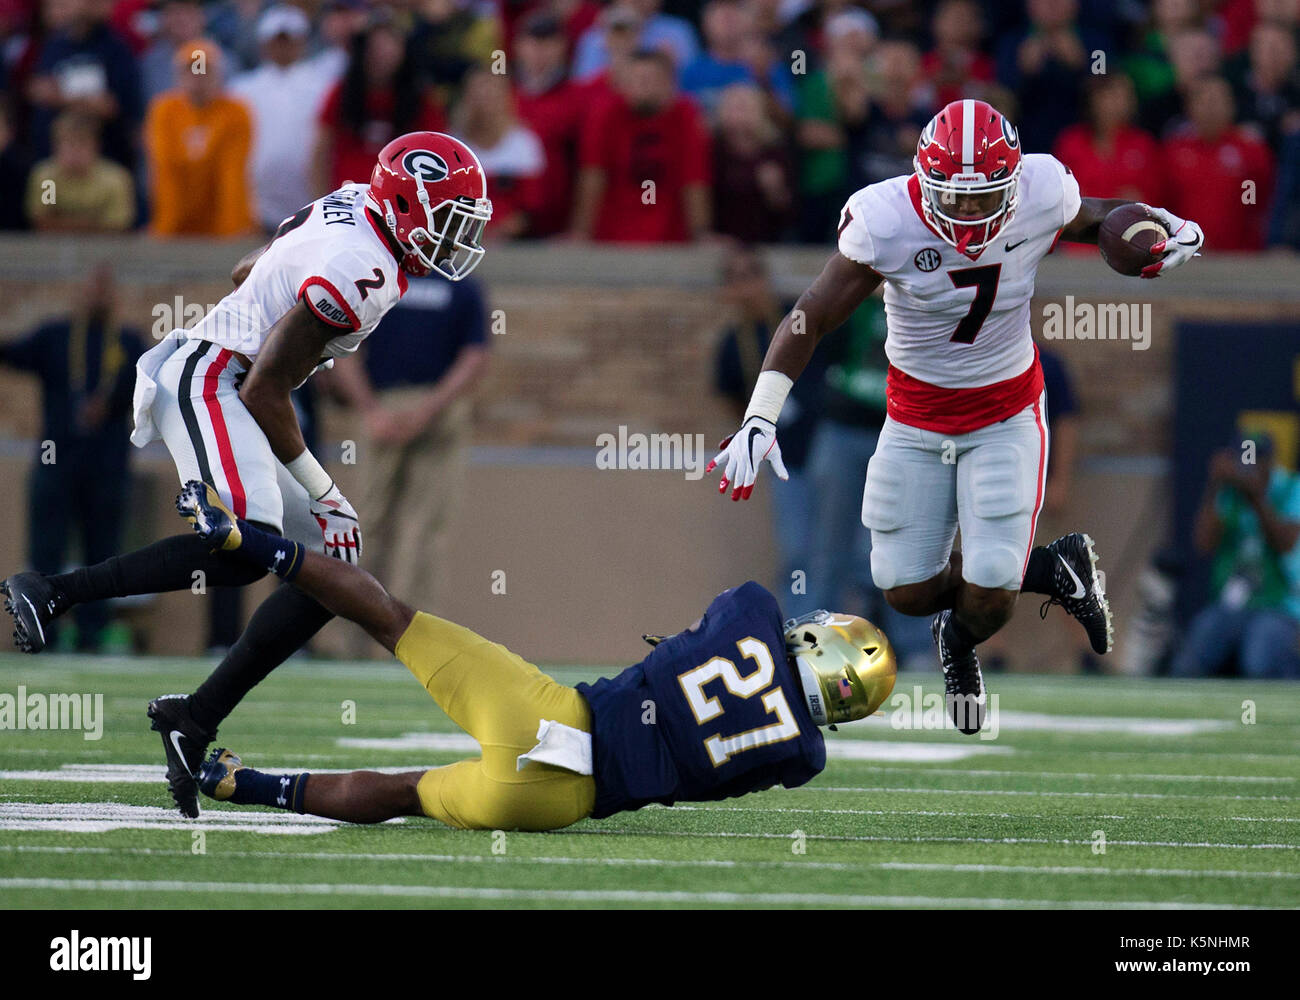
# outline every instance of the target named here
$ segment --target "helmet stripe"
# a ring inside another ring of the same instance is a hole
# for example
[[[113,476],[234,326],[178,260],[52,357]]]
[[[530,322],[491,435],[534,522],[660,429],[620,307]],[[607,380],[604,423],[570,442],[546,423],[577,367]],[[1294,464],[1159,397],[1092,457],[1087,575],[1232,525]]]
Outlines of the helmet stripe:
[[[975,117],[975,100],[966,98],[963,102],[962,133],[962,161],[964,174],[973,172]]]

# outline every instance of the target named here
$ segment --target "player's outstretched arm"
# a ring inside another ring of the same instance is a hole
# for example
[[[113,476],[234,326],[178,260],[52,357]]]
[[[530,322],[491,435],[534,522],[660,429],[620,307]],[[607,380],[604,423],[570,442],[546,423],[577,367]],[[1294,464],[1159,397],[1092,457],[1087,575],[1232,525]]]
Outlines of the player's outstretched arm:
[[[836,250],[818,276],[779,325],[768,350],[740,429],[720,442],[721,451],[706,468],[707,473],[720,466],[724,469],[718,492],[725,493],[730,485],[732,501],[750,498],[761,462],[769,460],[780,479],[788,478],[776,439],[776,423],[793,382],[803,372],[822,337],[842,324],[879,286],[884,278],[871,267],[851,260]]]
[[[186,483],[176,500],[177,513],[193,524],[196,532],[211,543],[213,551],[227,553],[273,573],[288,582],[292,582],[336,615],[359,625],[391,653],[414,617],[414,611],[388,593],[371,574],[346,561],[306,550],[301,544],[263,530],[233,515],[210,486],[197,480]]]
[[[1079,210],[1074,219],[1063,228],[1060,235],[1062,241],[1097,245],[1102,222],[1111,211],[1123,205],[1133,203],[1125,199],[1110,199],[1082,198]]]
[[[398,641],[413,619],[415,611],[389,594],[373,576],[359,567],[321,553],[302,550],[301,566],[292,582],[336,615],[360,626],[387,650],[394,653]]]

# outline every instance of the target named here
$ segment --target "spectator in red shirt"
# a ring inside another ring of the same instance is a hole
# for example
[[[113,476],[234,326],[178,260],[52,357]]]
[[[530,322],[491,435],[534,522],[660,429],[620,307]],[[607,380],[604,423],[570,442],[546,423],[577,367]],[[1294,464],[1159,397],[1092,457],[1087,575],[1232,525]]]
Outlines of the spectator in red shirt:
[[[580,169],[572,230],[575,237],[609,241],[658,243],[690,241],[707,233],[711,225],[709,137],[693,102],[677,93],[673,60],[661,51],[640,51],[633,56],[626,72],[617,76],[621,99],[604,103],[586,118],[580,142]]]
[[[604,32],[604,47],[607,57],[605,67],[597,73],[583,78],[575,71],[572,77],[587,90],[589,106],[594,110],[597,105],[617,98],[622,86],[619,80],[626,72],[633,56],[639,49],[639,40],[643,23],[640,16],[631,6],[617,0],[610,6],[605,8],[593,29],[598,28]]]
[[[922,64],[922,73],[936,88],[936,104],[941,107],[953,101],[970,96],[969,89],[972,83],[989,83],[995,80],[996,68],[993,59],[978,49],[983,32],[982,14],[978,4],[971,0],[945,0],[936,9],[932,22],[935,47],[925,55]]]
[[[524,234],[545,197],[541,182],[545,168],[545,155],[542,144],[536,134],[519,122],[508,82],[505,77],[478,66],[465,77],[463,96],[454,113],[454,132],[477,154],[487,179],[488,193],[493,205],[492,218],[487,227],[489,238],[510,239]]]
[[[346,74],[325,100],[321,110],[313,168],[313,185],[318,197],[350,181],[359,183],[368,181],[378,154],[385,144],[405,132],[420,130],[445,131],[446,125],[441,108],[423,96],[417,82],[415,68],[407,52],[405,37],[393,26],[383,21],[352,37]]]
[[[1087,88],[1087,122],[1068,127],[1058,139],[1052,153],[1075,173],[1081,189],[1089,197],[1135,200],[1158,206],[1164,203],[1163,186],[1164,163],[1159,146],[1151,135],[1133,125],[1137,107],[1135,90],[1131,78],[1121,72],[1092,77]]]
[[[713,196],[716,232],[735,238],[746,244],[776,242],[781,238],[792,217],[794,205],[794,166],[776,123],[768,112],[763,92],[754,84],[738,83],[725,88],[719,97],[714,152],[714,181]]]
[[[1274,171],[1273,155],[1262,141],[1233,123],[1235,110],[1231,87],[1223,77],[1207,76],[1194,82],[1188,92],[1188,127],[1168,142],[1166,151],[1169,165],[1167,207],[1175,214],[1195,216],[1204,231],[1206,247],[1212,251],[1263,250]]]
[[[572,212],[573,191],[577,170],[578,139],[590,97],[589,89],[567,79],[567,41],[560,20],[544,10],[524,19],[516,36],[513,69],[516,107],[519,117],[541,140],[547,162],[540,183],[547,196],[535,209],[528,232],[532,236],[550,236],[567,230]]]

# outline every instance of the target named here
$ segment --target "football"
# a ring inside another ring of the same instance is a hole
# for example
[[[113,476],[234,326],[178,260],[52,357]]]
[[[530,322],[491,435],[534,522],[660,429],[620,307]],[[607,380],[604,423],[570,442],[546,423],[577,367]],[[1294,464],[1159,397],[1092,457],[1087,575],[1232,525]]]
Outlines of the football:
[[[1148,251],[1152,245],[1168,237],[1167,229],[1145,208],[1137,204],[1127,204],[1112,210],[1103,221],[1099,232],[1098,245],[1102,258],[1114,271],[1127,276],[1139,276],[1143,268],[1159,259]]]

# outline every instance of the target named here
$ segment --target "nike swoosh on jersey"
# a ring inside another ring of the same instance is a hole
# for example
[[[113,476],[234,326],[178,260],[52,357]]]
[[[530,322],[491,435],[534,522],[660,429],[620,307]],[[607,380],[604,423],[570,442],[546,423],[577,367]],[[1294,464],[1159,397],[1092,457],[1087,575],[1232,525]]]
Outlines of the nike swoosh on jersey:
[[[1004,252],[1010,252],[1017,248],[1021,245],[1026,242],[1028,238],[1025,238],[1014,244],[1008,243],[1005,245]]]

